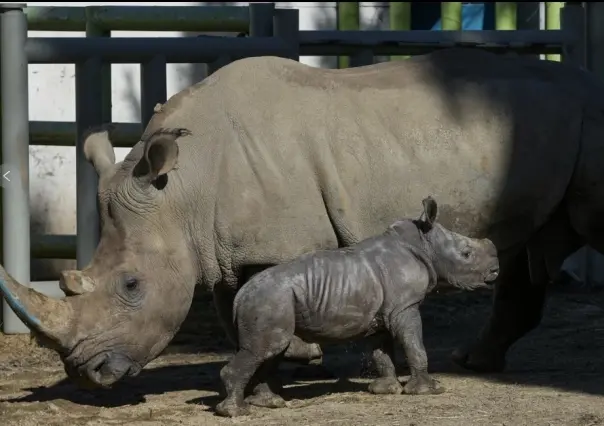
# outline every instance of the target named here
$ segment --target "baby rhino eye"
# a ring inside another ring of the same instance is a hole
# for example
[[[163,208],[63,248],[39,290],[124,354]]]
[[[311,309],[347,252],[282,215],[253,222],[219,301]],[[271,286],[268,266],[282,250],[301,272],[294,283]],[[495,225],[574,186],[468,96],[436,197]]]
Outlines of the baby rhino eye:
[[[471,257],[472,251],[469,249],[463,249],[461,253],[461,256],[465,259],[469,259]]]

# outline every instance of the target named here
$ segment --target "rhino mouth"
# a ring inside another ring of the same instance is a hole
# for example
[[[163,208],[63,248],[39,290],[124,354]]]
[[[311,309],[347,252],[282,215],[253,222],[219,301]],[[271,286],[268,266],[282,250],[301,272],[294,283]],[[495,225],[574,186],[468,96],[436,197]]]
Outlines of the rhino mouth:
[[[123,354],[111,351],[104,351],[94,356],[84,363],[78,366],[71,366],[66,362],[65,369],[68,376],[75,381],[82,387],[90,389],[99,388],[110,388],[112,385],[126,377],[133,377],[139,374],[142,369],[139,363],[135,362],[129,357]]]

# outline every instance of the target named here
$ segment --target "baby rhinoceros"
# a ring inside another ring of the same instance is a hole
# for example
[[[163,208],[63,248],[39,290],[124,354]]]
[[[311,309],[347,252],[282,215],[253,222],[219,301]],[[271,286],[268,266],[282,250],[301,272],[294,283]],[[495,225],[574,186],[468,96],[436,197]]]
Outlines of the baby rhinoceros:
[[[369,391],[376,394],[436,394],[445,391],[428,373],[427,355],[423,343],[419,305],[439,281],[463,289],[475,289],[495,280],[499,270],[497,250],[489,239],[473,239],[453,232],[436,223],[437,203],[432,197],[423,200],[423,213],[418,220],[401,220],[394,223],[382,234],[366,239],[353,246],[332,250],[323,250],[303,255],[291,262],[278,265],[258,273],[239,290],[234,303],[234,320],[238,333],[238,352],[220,372],[227,396],[216,408],[217,414],[231,417],[248,414],[250,405],[276,408],[285,406],[285,401],[268,385],[268,380],[295,335],[311,343],[332,343],[372,336],[377,344],[373,352],[373,360],[379,376],[369,386]],[[396,340],[403,346],[412,377],[403,388],[397,378],[393,361],[393,345]],[[253,392],[244,399],[247,387]]]

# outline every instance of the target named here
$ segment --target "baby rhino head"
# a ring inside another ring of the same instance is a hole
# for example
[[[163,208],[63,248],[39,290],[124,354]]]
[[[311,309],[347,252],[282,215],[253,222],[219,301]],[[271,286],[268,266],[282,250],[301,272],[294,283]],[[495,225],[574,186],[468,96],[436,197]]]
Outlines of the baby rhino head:
[[[469,290],[485,286],[496,279],[499,273],[499,265],[497,249],[491,240],[470,238],[447,229],[436,222],[438,207],[436,202],[431,196],[422,201],[423,205],[423,212],[416,224],[427,242],[427,249],[439,280],[455,287]]]

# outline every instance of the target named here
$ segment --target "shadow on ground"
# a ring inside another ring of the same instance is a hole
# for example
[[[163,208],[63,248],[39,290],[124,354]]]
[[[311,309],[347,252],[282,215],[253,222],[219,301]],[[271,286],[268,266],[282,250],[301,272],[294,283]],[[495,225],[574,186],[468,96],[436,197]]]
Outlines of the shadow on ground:
[[[524,386],[556,388],[560,390],[597,395],[604,395],[600,372],[604,370],[604,345],[599,344],[604,338],[604,293],[570,294],[554,292],[550,296],[545,318],[541,327],[516,345],[509,354],[508,369],[505,373],[481,376],[486,381]],[[109,390],[83,391],[65,379],[49,386],[26,389],[30,393],[23,397],[4,400],[8,402],[41,402],[63,399],[82,405],[101,407],[116,407],[144,403],[147,396],[182,391],[203,391],[212,393],[201,398],[193,398],[187,402],[213,406],[219,399],[217,393],[220,388],[219,372],[229,355],[230,350],[223,339],[208,297],[202,294],[196,298],[198,317],[182,330],[175,340],[180,346],[172,346],[162,358],[169,358],[187,353],[187,364],[149,367],[137,377],[128,379]],[[434,294],[425,304],[422,310],[425,340],[430,360],[430,370],[444,380],[449,376],[472,377],[472,374],[457,367],[451,363],[449,356],[456,345],[474,336],[489,314],[491,295],[487,290],[471,294],[465,293]],[[341,345],[325,348],[324,366],[297,366],[285,363],[280,372],[284,385],[294,385],[285,389],[283,395],[287,399],[305,399],[337,392],[365,392],[367,383],[350,381],[366,375],[363,371],[363,343],[354,345]],[[400,349],[397,353],[400,376],[408,374]]]

